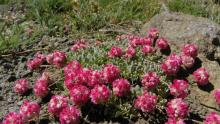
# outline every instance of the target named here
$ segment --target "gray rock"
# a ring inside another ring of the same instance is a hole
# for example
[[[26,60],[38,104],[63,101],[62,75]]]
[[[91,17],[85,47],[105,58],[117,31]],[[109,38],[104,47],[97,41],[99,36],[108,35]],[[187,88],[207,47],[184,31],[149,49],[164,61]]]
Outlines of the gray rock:
[[[188,43],[194,43],[198,45],[200,49],[200,53],[202,51],[206,57],[210,59],[211,60],[220,60],[220,25],[217,24],[205,18],[192,16],[193,15],[188,15],[180,13],[174,13],[164,12],[162,13],[157,15],[153,17],[150,21],[145,24],[141,30],[141,34],[147,35],[146,34],[146,32],[152,27],[157,27],[160,33],[160,36],[167,38],[172,45],[175,45],[175,47],[172,46],[171,50],[178,50],[179,52],[179,49],[183,44]]]

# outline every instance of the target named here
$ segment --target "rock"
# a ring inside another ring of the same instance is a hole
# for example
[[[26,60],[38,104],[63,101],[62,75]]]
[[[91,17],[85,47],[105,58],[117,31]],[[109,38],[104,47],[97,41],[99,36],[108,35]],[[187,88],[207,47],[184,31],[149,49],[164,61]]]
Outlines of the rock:
[[[214,89],[220,88],[220,83],[219,85],[220,80],[219,76],[220,72],[220,65],[219,67],[220,61],[220,25],[217,24],[207,19],[200,17],[196,17],[180,13],[175,13],[163,12],[153,17],[150,21],[145,24],[141,30],[141,35],[146,35],[146,33],[150,28],[155,27],[159,30],[160,36],[167,38],[171,47],[172,52],[180,52],[180,48],[187,43],[196,43],[199,47],[199,56],[198,56],[201,61],[200,67],[205,67],[209,71],[210,75],[210,84],[201,88],[196,85],[191,87],[191,93],[197,97],[195,98],[190,98],[186,101],[190,102],[199,101],[199,103],[193,104],[189,108],[194,112],[204,116],[207,112],[206,110],[200,108],[207,107],[211,111],[215,111],[209,108],[218,108],[214,99],[213,94]],[[186,78],[192,82],[192,75]]]
[[[162,13],[157,15],[153,17],[150,21],[145,24],[141,30],[141,34],[146,35],[146,32],[152,27],[157,27],[160,33],[160,36],[167,38],[172,45],[172,50],[177,50],[186,43],[195,43],[199,46],[200,50],[207,58],[211,60],[215,60],[219,61],[220,59],[220,25],[217,24],[205,18],[199,17],[195,17],[191,15],[188,15],[180,13],[172,13],[164,12]],[[177,47],[173,47],[174,44]]]

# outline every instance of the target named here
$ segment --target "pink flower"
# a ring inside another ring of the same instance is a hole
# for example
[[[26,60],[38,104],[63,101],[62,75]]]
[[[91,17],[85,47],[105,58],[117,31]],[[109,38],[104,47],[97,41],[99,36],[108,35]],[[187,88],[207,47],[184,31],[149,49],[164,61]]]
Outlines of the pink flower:
[[[204,122],[204,124],[220,124],[220,114],[219,116],[216,112],[212,112],[207,115],[206,116]]]
[[[157,96],[149,92],[144,92],[146,93],[141,94],[143,95],[137,96],[137,98],[134,103],[134,107],[137,109],[141,110],[143,112],[150,112],[155,109],[157,102]]]
[[[220,89],[216,89],[214,92],[214,94],[213,94],[216,101],[219,106],[220,104]]]
[[[104,85],[96,85],[91,91],[90,97],[92,102],[95,104],[99,104],[105,102],[107,102],[110,96],[110,90]]]
[[[67,88],[70,89],[75,85],[83,85],[84,83],[84,78],[82,72],[83,71],[75,71],[77,72],[72,72],[65,76],[65,78],[64,83]]]
[[[158,28],[151,28],[148,33],[148,37],[153,38],[151,39],[155,39],[158,38],[159,34],[159,33],[157,29]]]
[[[85,42],[86,41],[82,39],[80,40],[71,47],[70,50],[74,52],[80,50],[81,49],[85,49],[87,46]]]
[[[112,85],[113,89],[113,92],[115,95],[120,97],[129,95],[130,91],[130,86],[131,88],[129,81],[126,79],[120,78],[122,79],[118,79],[114,81],[113,81]]]
[[[178,119],[169,118],[167,122],[164,124],[185,124],[184,120],[180,119],[176,120]]]
[[[48,63],[56,65],[58,67],[63,67],[66,62],[66,54],[63,52],[59,51],[55,51],[54,53],[48,55],[47,58],[46,57]]]
[[[89,99],[90,91],[86,86],[80,85],[75,85],[75,86],[71,88],[70,92],[71,100],[73,101],[74,105],[76,105],[80,106],[86,103],[87,103],[87,102]]]
[[[91,87],[94,87],[96,85],[103,84],[101,72],[97,70],[93,71],[92,71],[91,75],[89,75],[87,85]]]
[[[48,104],[48,112],[52,114],[53,115],[57,116],[58,117],[63,108],[67,107],[68,105],[67,97],[58,95],[53,95]]]
[[[182,54],[193,57],[193,58],[197,57],[198,51],[198,49],[196,45],[194,44],[188,44],[184,45],[184,47],[182,49]]]
[[[170,94],[176,97],[180,98],[184,98],[188,95],[189,91],[188,93],[189,84],[188,81],[184,80],[182,80],[174,79],[173,82],[173,84],[169,85]]]
[[[174,53],[170,55],[169,55],[164,62],[161,63],[161,69],[168,75],[175,75],[179,70],[181,66],[182,62],[181,57],[180,57]]]
[[[168,115],[169,118],[174,118],[172,119],[179,118],[183,118],[187,115],[188,111],[188,105],[181,99],[183,98],[175,98],[177,99],[173,99],[167,103],[167,106],[166,111]]]
[[[128,47],[126,50],[125,58],[133,58],[131,57],[135,56],[136,52],[135,48],[131,47]]]
[[[81,111],[74,106],[69,106],[65,108],[61,111],[59,118],[61,124],[79,124],[80,122]]]
[[[20,108],[20,112],[23,117],[24,120],[26,121],[34,119],[37,119],[39,116],[40,111],[40,107],[37,103],[33,102],[29,102],[28,100],[25,100],[21,106]]]
[[[146,89],[150,89],[156,87],[156,86],[160,81],[160,77],[155,73],[157,72],[147,72],[149,73],[145,74],[141,82],[142,82],[142,86]]]
[[[104,68],[102,70],[102,75],[105,81],[110,83],[116,79],[119,78],[120,74],[120,69],[116,66],[112,64],[106,64]]]
[[[152,54],[156,52],[156,51],[153,47],[148,45],[144,45],[141,50],[143,54],[147,55],[148,54]]]
[[[67,66],[64,67],[64,72],[65,76],[71,73],[71,72],[75,72],[81,70],[82,70],[82,68],[81,64],[77,61],[73,61],[69,62]]]
[[[13,89],[14,89],[14,92],[21,94],[25,93],[29,88],[29,83],[27,79],[18,79],[20,80],[16,80],[15,85]]]
[[[39,52],[37,52],[34,56],[34,58],[30,60],[27,61],[27,65],[28,69],[32,71],[33,70],[39,67],[46,59],[46,57],[42,54]]]
[[[163,38],[158,38],[160,39],[157,39],[156,43],[158,48],[163,49],[167,49],[169,47],[167,39]]]
[[[11,112],[7,114],[4,119],[2,123],[3,124],[25,124],[25,123],[21,114],[19,113],[13,112]]]
[[[135,48],[137,46],[142,44],[139,36],[133,36],[133,37],[129,39],[129,47],[131,47]]]
[[[194,72],[193,73],[194,80],[197,84],[202,86],[208,84],[209,80],[209,75],[208,71],[204,68],[200,68],[198,69]]]
[[[151,38],[145,37],[141,38],[140,39],[141,45],[146,46],[144,45],[152,46],[153,42]]]
[[[45,97],[48,93],[49,92],[48,85],[48,80],[45,80],[40,78],[36,80],[34,87],[34,92],[35,96],[41,98]]]
[[[111,47],[111,48],[108,52],[108,56],[111,58],[117,57],[121,57],[123,53],[122,49],[120,47],[115,46]]]
[[[181,55],[182,62],[184,66],[184,67],[189,68],[191,68],[194,64],[195,61],[193,57],[184,55]]]

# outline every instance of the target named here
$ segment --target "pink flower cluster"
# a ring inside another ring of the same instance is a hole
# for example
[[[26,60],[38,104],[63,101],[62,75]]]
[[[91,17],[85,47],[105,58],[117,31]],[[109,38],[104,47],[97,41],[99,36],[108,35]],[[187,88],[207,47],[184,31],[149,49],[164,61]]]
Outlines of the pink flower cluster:
[[[181,66],[182,62],[181,57],[177,55],[174,53],[170,55],[169,55],[164,62],[161,63],[161,69],[168,75],[175,75],[179,70]]]
[[[181,99],[183,98],[175,98],[177,99],[173,99],[167,103],[167,107],[166,110],[168,117],[173,119],[180,118],[185,118],[188,112],[188,105]]]
[[[33,102],[29,102],[28,100],[25,100],[21,106],[20,108],[20,112],[22,116],[24,121],[32,120],[33,119],[37,119],[39,117],[40,111],[40,107],[37,103]]]
[[[160,77],[158,76],[156,72],[147,72],[149,73],[145,74],[141,82],[142,82],[142,86],[146,89],[148,90],[149,89],[155,88],[160,81]]]
[[[67,107],[68,105],[67,97],[58,95],[53,95],[48,104],[48,112],[52,114],[53,115],[58,117],[63,108]]]
[[[26,79],[18,79],[20,80],[16,80],[15,85],[13,89],[14,89],[14,92],[21,94],[25,93],[29,88],[29,81]]]
[[[144,55],[147,55],[152,54],[156,52],[156,48],[155,50],[152,46],[148,45],[144,45],[141,50]]]
[[[194,72],[193,73],[194,80],[197,84],[202,86],[208,84],[209,80],[209,75],[208,71],[204,68],[200,68],[198,69]]]
[[[113,91],[114,95],[115,95],[120,97],[129,95],[131,86],[130,85],[129,81],[126,79],[120,78],[122,79],[118,79],[112,82],[114,83],[112,83]]]
[[[47,62],[54,65],[58,67],[63,67],[64,66],[66,62],[66,58],[67,58],[65,53],[60,51],[57,51],[53,52],[54,53],[48,55],[46,58]]]
[[[81,49],[85,49],[87,46],[84,39],[82,39],[78,41],[69,49],[74,52],[80,50]]]
[[[13,112],[11,112],[7,114],[4,119],[2,123],[3,124],[25,124],[25,123],[21,114],[19,113]]]
[[[87,103],[88,99],[89,100],[90,91],[86,86],[80,85],[75,85],[75,86],[71,88],[70,92],[71,100],[72,100],[74,104],[79,106],[84,104]]]
[[[99,104],[105,102],[107,102],[110,96],[110,90],[104,85],[96,85],[91,91],[90,95],[91,101],[95,104]]]
[[[34,58],[30,60],[27,61],[27,65],[28,69],[32,71],[33,70],[37,68],[44,62],[45,62],[46,58],[44,55],[39,52],[37,52],[34,56]]]
[[[220,89],[216,89],[214,92],[214,94],[213,94],[216,102],[219,106],[220,104]]]
[[[158,32],[157,28],[151,28],[148,33],[148,37],[153,38],[151,39],[155,39],[158,38],[159,34],[159,30]]]
[[[123,54],[122,48],[116,46],[112,46],[110,50],[108,52],[108,56],[111,58],[117,57],[121,57]]]
[[[181,55],[182,63],[184,66],[184,67],[189,68],[190,68],[194,65],[195,61],[193,57],[185,55]]]
[[[167,122],[164,124],[186,124],[183,119],[179,119],[177,120],[178,119],[169,118]]]
[[[167,39],[166,39],[162,37],[160,38],[158,38],[156,42],[158,48],[165,50],[163,49],[168,49],[169,47],[169,45]]]
[[[137,98],[134,103],[134,107],[137,109],[142,111],[143,112],[150,112],[155,109],[157,102],[157,96],[149,92],[144,92],[142,95],[138,96],[137,97]]]
[[[190,56],[194,58],[197,57],[198,53],[198,49],[196,45],[194,44],[188,44],[184,45],[184,47],[182,49],[182,54],[188,56]]]
[[[220,124],[220,114],[219,116],[216,112],[212,112],[208,114],[205,118],[204,124]]]
[[[188,93],[189,84],[187,80],[182,80],[174,79],[173,82],[173,84],[169,85],[170,94],[176,97],[180,98],[184,98],[188,95],[189,91]]]
[[[40,77],[36,80],[34,86],[34,90],[33,88],[35,96],[41,98],[45,97],[48,93],[49,91],[48,85],[50,80],[48,74],[47,73],[43,73],[41,77]]]
[[[61,124],[79,124],[80,122],[81,111],[74,106],[69,106],[65,108],[61,111],[59,119]]]
[[[102,70],[102,74],[103,78],[105,81],[110,83],[116,79],[119,78],[120,74],[120,69],[116,66],[112,64],[106,64],[104,68]]]
[[[128,47],[126,50],[125,58],[127,59],[131,58],[135,56],[136,52],[135,48],[132,47]]]

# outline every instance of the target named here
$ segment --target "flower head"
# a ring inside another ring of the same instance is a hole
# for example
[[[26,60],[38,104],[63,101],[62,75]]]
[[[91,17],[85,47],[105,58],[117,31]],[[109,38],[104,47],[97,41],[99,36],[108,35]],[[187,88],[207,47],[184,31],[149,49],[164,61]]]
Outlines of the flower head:
[[[214,94],[213,94],[216,102],[219,106],[220,104],[220,89],[216,89],[214,92]]]
[[[111,47],[111,48],[108,52],[108,56],[111,58],[117,57],[121,57],[123,53],[122,49],[120,47],[115,46]]]
[[[198,53],[198,49],[196,45],[194,44],[188,44],[184,45],[184,47],[182,49],[182,54],[193,57],[193,58],[197,57]]]
[[[87,85],[91,87],[94,87],[96,85],[103,84],[102,76],[100,71],[96,70],[95,70],[93,71],[92,71],[88,78]]]
[[[189,68],[191,68],[194,64],[195,61],[193,57],[184,55],[181,55],[182,62],[184,66],[184,67]]]
[[[155,87],[160,81],[160,77],[155,73],[157,72],[147,72],[149,73],[145,74],[141,82],[142,82],[142,86],[146,89],[150,89]]]
[[[39,116],[40,110],[40,106],[35,102],[30,102],[27,100],[25,100],[21,106],[20,108],[20,112],[23,117],[24,120],[26,121],[38,118]]]
[[[151,93],[147,92],[143,93],[142,95],[138,96],[134,103],[134,107],[137,109],[141,110],[143,112],[150,112],[154,109],[155,109],[157,102],[157,96]]]
[[[148,37],[153,38],[151,39],[155,39],[158,38],[159,34],[159,33],[157,29],[158,28],[151,28],[148,33]]]
[[[5,116],[3,121],[2,124],[25,124],[25,123],[21,114],[19,113],[13,112],[8,113],[6,116]]]
[[[204,124],[219,124],[220,122],[220,114],[219,116],[216,112],[212,112],[208,114],[207,114],[205,118]]]
[[[135,48],[132,47],[128,47],[126,50],[125,58],[133,58],[131,57],[135,56],[136,51]]]
[[[34,56],[34,58],[30,60],[27,61],[27,65],[28,69],[32,71],[33,70],[39,67],[46,59],[46,57],[42,54],[39,52],[37,52]]]
[[[170,94],[176,97],[180,98],[184,98],[188,95],[189,91],[188,93],[189,84],[188,81],[184,80],[182,80],[174,79],[173,82],[173,84],[169,85]]]
[[[80,122],[81,111],[74,106],[69,106],[63,109],[62,110],[60,113],[59,119],[61,124],[79,124]]]
[[[66,62],[66,54],[63,52],[59,51],[55,51],[54,53],[48,55],[46,59],[48,63],[53,64],[58,67],[63,67]]]
[[[36,97],[38,97],[42,98],[46,96],[48,94],[49,90],[48,85],[48,81],[40,78],[38,79],[37,79],[34,85],[34,93]]]
[[[181,57],[180,57],[174,53],[170,55],[169,55],[164,62],[161,63],[161,69],[168,75],[175,75],[179,70],[181,66],[182,62]]]
[[[48,112],[52,114],[53,115],[57,116],[58,117],[63,108],[67,107],[68,106],[67,97],[58,95],[56,95],[52,96],[52,97],[48,104]]]
[[[26,92],[29,88],[29,81],[26,79],[18,79],[20,80],[16,80],[14,88],[13,88],[16,93],[22,94]]]
[[[87,46],[84,39],[82,39],[78,41],[69,49],[74,52],[82,49],[85,49]]]
[[[169,47],[167,39],[163,38],[158,38],[160,39],[157,39],[156,43],[158,48],[163,49],[167,49]]]
[[[186,124],[183,119],[177,119],[169,118],[167,122],[164,124]]]
[[[179,118],[183,118],[187,115],[188,111],[188,105],[181,99],[183,98],[175,98],[177,99],[173,99],[167,103],[167,106],[166,111],[168,115],[169,118],[174,118],[172,119]]]
[[[119,78],[120,74],[120,69],[116,66],[112,64],[106,64],[104,68],[102,70],[102,75],[105,81],[110,83],[116,79]]]
[[[156,52],[156,51],[153,47],[148,45],[144,45],[141,50],[143,54],[147,55],[148,54],[152,54]]]
[[[114,81],[113,81],[112,85],[113,89],[113,93],[117,96],[122,97],[123,96],[127,96],[128,95],[130,91],[130,86],[131,88],[129,81],[126,79],[120,78],[122,79],[118,79]]]
[[[71,88],[70,93],[71,99],[75,105],[81,106],[82,105],[86,103],[89,99],[90,91],[86,86],[80,85],[75,85],[75,86]]]
[[[110,90],[104,85],[96,85],[91,91],[90,95],[91,101],[95,104],[99,104],[105,102],[107,102],[110,96]]]
[[[208,84],[209,80],[209,75],[208,71],[204,68],[200,68],[198,69],[194,72],[193,73],[194,80],[197,84],[202,86]]]

